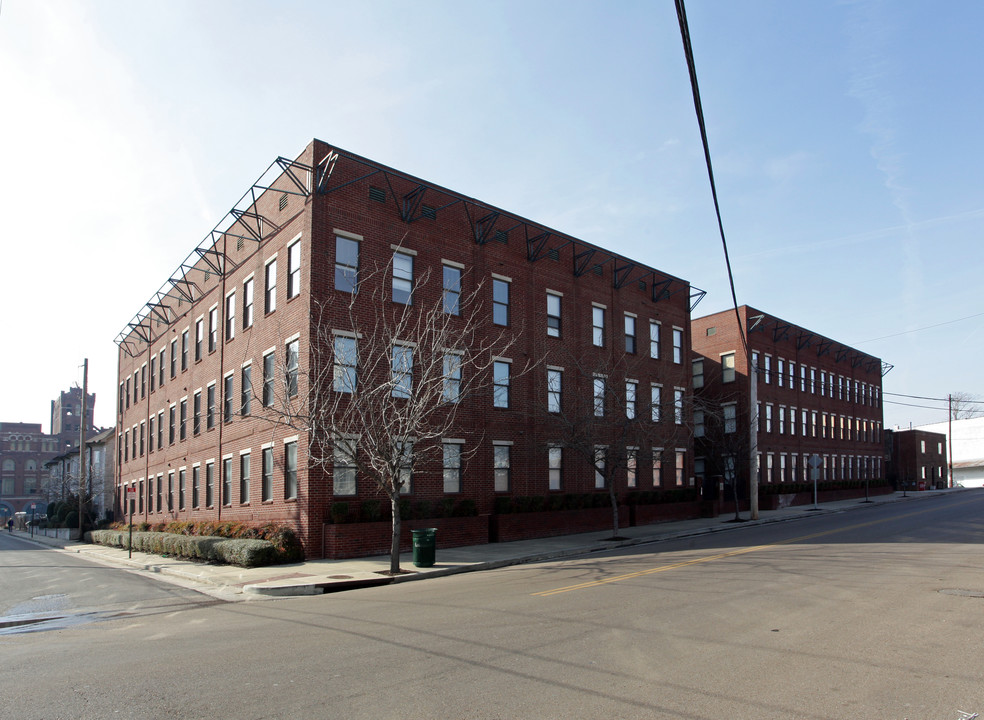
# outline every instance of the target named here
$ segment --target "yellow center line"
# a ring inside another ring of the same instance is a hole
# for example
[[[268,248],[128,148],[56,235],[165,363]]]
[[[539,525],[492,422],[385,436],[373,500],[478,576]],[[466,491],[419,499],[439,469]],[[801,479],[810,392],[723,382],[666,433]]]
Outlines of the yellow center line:
[[[901,519],[934,511],[939,508],[932,508],[905,514],[843,527],[800,536],[767,544],[744,548],[679,562],[599,580],[589,581],[564,587],[532,593],[532,596],[545,597],[572,591],[586,589],[690,566],[719,560],[799,542]]]

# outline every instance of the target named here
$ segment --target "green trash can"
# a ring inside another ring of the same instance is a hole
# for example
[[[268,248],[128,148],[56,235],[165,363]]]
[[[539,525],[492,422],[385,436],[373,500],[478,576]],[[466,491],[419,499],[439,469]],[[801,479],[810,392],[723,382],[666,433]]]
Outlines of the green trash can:
[[[425,568],[433,566],[435,562],[436,538],[436,528],[412,529],[413,557],[413,564],[417,567]]]

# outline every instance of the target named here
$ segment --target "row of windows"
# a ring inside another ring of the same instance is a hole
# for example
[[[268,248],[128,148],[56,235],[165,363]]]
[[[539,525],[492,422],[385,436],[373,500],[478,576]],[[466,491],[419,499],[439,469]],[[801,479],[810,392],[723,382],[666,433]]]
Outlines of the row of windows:
[[[214,428],[218,420],[217,408],[218,396],[216,382],[212,381],[204,388],[197,389],[192,395],[190,413],[188,397],[184,398],[126,430],[119,437],[119,454],[121,462],[127,462],[132,458],[143,457],[145,446],[149,452],[186,440],[188,436],[189,424],[193,437]],[[234,371],[225,375],[222,382],[222,419],[229,423],[236,415],[247,416],[251,414],[254,395],[251,362],[240,367],[238,395],[235,386],[236,375]],[[297,339],[291,339],[285,345],[285,356],[282,388],[288,398],[296,396],[298,391],[299,352]],[[277,382],[275,352],[271,349],[262,356],[262,382],[259,399],[264,407],[272,407],[276,401]]]
[[[190,488],[188,468],[184,467],[167,472],[166,488],[164,482],[164,474],[160,473],[145,484],[144,477],[131,482],[130,486],[137,490],[136,504],[130,509],[137,513],[152,512],[171,512],[175,510],[196,509],[218,505],[229,506],[234,504],[249,505],[254,498],[252,456],[251,449],[239,453],[238,463],[231,454],[221,459],[219,485],[216,489],[216,469],[214,460],[193,465],[190,470]],[[290,500],[297,498],[297,440],[292,438],[284,441],[281,459],[279,482],[283,499]],[[277,470],[273,443],[263,447],[260,452],[260,502],[273,502]],[[238,478],[238,487],[233,486]]]
[[[799,418],[800,436],[807,437],[867,442],[880,442],[881,426],[880,421],[870,421],[866,419],[841,416],[801,408]],[[758,403],[758,428],[759,432],[797,435],[797,408],[780,406],[777,414],[772,403]]]
[[[8,477],[4,477],[0,483],[0,492],[5,497],[17,496],[16,487],[16,478]],[[25,477],[23,495],[35,495],[38,491],[38,479],[34,477]]]
[[[799,363],[799,391],[852,403],[856,404],[874,407],[879,407],[880,399],[880,388],[871,384],[813,367]],[[797,364],[777,357],[775,371],[773,373],[773,356],[765,354],[760,365],[760,354],[756,351],[752,352],[752,366],[757,368],[764,383],[768,385],[774,383],[780,387],[797,388]]]
[[[875,456],[837,455],[821,455],[816,480],[825,481],[849,480],[881,477],[882,467],[882,458]],[[800,481],[809,482],[813,479],[810,472],[809,454],[802,454],[802,462],[797,466],[797,454],[757,453],[760,482],[795,482]]]
[[[195,363],[201,361],[205,355],[216,352],[220,330],[226,341],[234,340],[237,327],[237,292],[241,292],[242,306],[239,321],[244,331],[252,327],[254,320],[254,279],[251,274],[242,282],[242,287],[228,292],[224,302],[224,323],[220,329],[218,304],[212,306],[208,312],[195,320],[193,337],[191,327],[186,327],[178,338],[173,339],[150,358],[149,367],[146,363],[120,384],[119,409],[123,411],[146,397],[148,390],[152,393],[159,387],[163,387],[168,376],[173,379],[181,372],[188,370],[192,356]],[[297,238],[287,249],[287,300],[300,294],[301,241]],[[267,316],[277,308],[277,255],[275,254],[264,263],[264,311]]]

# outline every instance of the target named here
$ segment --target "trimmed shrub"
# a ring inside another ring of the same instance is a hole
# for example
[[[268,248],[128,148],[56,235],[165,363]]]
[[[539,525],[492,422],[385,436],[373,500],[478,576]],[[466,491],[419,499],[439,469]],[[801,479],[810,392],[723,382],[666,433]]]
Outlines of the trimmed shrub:
[[[340,524],[348,522],[349,517],[349,506],[348,502],[340,501],[335,501],[330,508],[330,516],[333,523]]]
[[[363,521],[368,522],[376,522],[382,520],[382,512],[380,500],[367,500],[362,502],[361,509],[361,513]]]

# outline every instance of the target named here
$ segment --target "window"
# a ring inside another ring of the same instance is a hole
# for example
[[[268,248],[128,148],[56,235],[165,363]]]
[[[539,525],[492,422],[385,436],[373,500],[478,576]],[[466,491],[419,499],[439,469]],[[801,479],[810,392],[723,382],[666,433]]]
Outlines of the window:
[[[139,454],[142,458],[144,454],[145,441],[146,425],[144,420],[140,424],[139,449]]]
[[[633,447],[626,448],[626,483],[628,488],[637,488],[637,461],[638,449]]]
[[[510,488],[511,450],[510,445],[504,444],[493,444],[494,492],[508,492]]]
[[[630,380],[626,381],[625,390],[625,395],[626,407],[625,405],[626,418],[630,420],[636,418],[637,392],[638,382]]]
[[[654,422],[661,422],[661,394],[662,386],[653,384],[651,387],[651,420]]]
[[[174,508],[174,471],[170,471],[168,474],[167,499],[167,511],[172,512]]]
[[[179,411],[179,438],[182,442],[186,439],[187,415],[187,399],[183,398],[180,402]]]
[[[547,368],[547,410],[551,413],[560,413],[562,408],[562,370],[558,368]]]
[[[193,435],[197,435],[200,434],[201,428],[201,412],[202,408],[201,403],[202,398],[201,395],[201,390],[197,390],[194,394],[193,399]]]
[[[210,461],[206,463],[205,482],[205,502],[207,507],[212,507],[214,504],[214,461]]]
[[[395,252],[393,258],[392,297],[394,302],[405,304],[412,304],[413,278],[413,257],[407,253]]]
[[[562,486],[562,448],[558,447],[550,447],[548,450],[548,490],[560,490]]]
[[[785,379],[785,362],[783,358],[777,358],[777,384],[780,388],[784,386]]]
[[[249,452],[240,453],[240,496],[239,500],[240,504],[248,504],[250,501],[250,486],[251,464],[251,458]]]
[[[171,405],[169,409],[169,423],[168,438],[169,444],[174,444],[176,436],[176,405]]]
[[[492,283],[493,311],[493,324],[501,326],[509,326],[509,291],[510,285],[508,281],[501,279],[493,278]]]
[[[809,392],[812,394],[816,393],[816,368],[810,368],[810,388]]]
[[[673,362],[676,364],[682,364],[683,346],[683,329],[674,327],[672,335],[673,339]]]
[[[399,398],[410,398],[412,390],[413,352],[413,348],[406,345],[393,345],[392,350],[391,380],[392,386],[391,396]]]
[[[593,379],[593,413],[595,417],[603,417],[605,413],[605,403],[606,381],[605,377],[596,375]]]
[[[163,475],[158,473],[156,480],[156,510],[158,513],[162,512],[163,506],[162,499],[162,495]]]
[[[189,330],[185,329],[182,333],[181,338],[181,370],[186,371],[188,367],[189,349]]]
[[[333,342],[333,357],[334,361],[333,370],[333,388],[335,392],[351,394],[355,392],[357,379],[356,370],[357,357],[356,338],[342,335],[335,335]]]
[[[197,362],[201,360],[203,355],[204,339],[204,318],[199,318],[195,324],[195,361]]]
[[[172,380],[177,376],[177,340],[175,337],[170,344],[170,376]]]
[[[636,354],[636,319],[634,316],[626,314],[624,317],[625,352],[631,354]]]
[[[211,430],[215,424],[215,405],[216,401],[215,392],[215,384],[212,383],[208,385],[206,393],[206,429]]]
[[[136,370],[133,375],[133,402],[135,406],[139,400],[139,374]]]
[[[186,500],[186,469],[182,468],[178,470],[178,510],[185,510]]]
[[[603,307],[594,306],[592,309],[592,341],[594,346],[601,347],[604,345],[604,321],[605,311]]]
[[[221,504],[225,506],[231,505],[232,501],[232,457],[227,457],[222,460]]]
[[[652,480],[654,489],[662,486],[662,462],[663,448],[653,447],[652,450]]]
[[[756,373],[760,373],[762,369],[760,363],[760,355],[758,351],[753,351],[751,355],[751,366],[752,372]]]
[[[338,496],[353,496],[357,494],[356,473],[356,464],[355,460],[356,446],[355,440],[347,439],[338,439],[333,446],[333,495]]]
[[[795,389],[796,367],[795,362],[789,361],[788,384],[788,389]]]
[[[721,355],[722,375],[722,382],[725,383],[734,382],[736,377],[735,364],[735,354],[732,352]]]
[[[553,293],[547,293],[547,336],[560,337],[561,333],[561,296]]]
[[[251,398],[252,394],[251,375],[251,365],[246,365],[241,368],[240,408],[240,414],[244,416],[250,415],[251,409]]]
[[[141,399],[144,399],[146,395],[146,373],[147,369],[146,364],[141,366],[140,375],[140,383],[141,389],[140,393]]]
[[[263,502],[268,502],[273,500],[273,447],[266,447],[262,449],[262,480],[261,497]]]
[[[808,437],[808,412],[805,408],[801,412],[801,437]]]
[[[674,388],[674,419],[676,425],[683,425],[684,407],[684,390],[680,388]]]
[[[336,236],[335,285],[336,290],[355,294],[358,280],[359,248],[359,241]]]
[[[242,326],[244,330],[252,326],[253,322],[254,292],[253,278],[251,277],[244,281],[243,286],[243,309]]]
[[[806,392],[807,387],[806,383],[807,371],[807,366],[800,364],[800,392]]]
[[[286,375],[285,379],[286,385],[286,389],[288,397],[296,397],[298,392],[299,352],[299,340],[291,340],[286,343],[286,350],[285,367]]]
[[[156,356],[151,356],[150,363],[150,369],[149,376],[150,384],[150,391],[154,392],[156,385]]]
[[[443,360],[443,399],[445,402],[456,403],[460,401],[461,397],[462,371],[462,358],[460,354],[456,353],[445,353]]]
[[[443,487],[444,493],[457,493],[461,492],[461,444],[456,442],[443,442]]]
[[[781,435],[785,433],[785,420],[787,411],[785,406],[780,406],[779,410],[778,421],[778,433]]]
[[[773,411],[774,407],[771,403],[767,403],[765,409],[766,410],[765,417],[765,432],[772,432],[773,428]]]
[[[152,413],[148,420],[148,452],[152,453],[154,449],[155,431],[155,417]]]
[[[208,332],[208,352],[210,353],[215,351],[217,345],[218,329],[218,310],[216,306],[209,309],[208,320],[209,325]]]
[[[827,372],[821,369],[820,374],[820,384],[819,388],[821,397],[827,394]]]
[[[162,388],[165,382],[165,359],[166,351],[164,347],[159,351],[158,360],[158,368],[159,372],[158,381],[159,379],[158,385]]]
[[[810,435],[813,437],[817,437],[817,412],[812,410],[811,417],[811,423],[810,425],[811,431]]]
[[[192,508],[195,509],[199,508],[200,490],[200,465],[195,465],[192,469]]]
[[[675,466],[676,486],[683,486],[685,482],[685,451],[678,449],[675,454],[676,460]]]
[[[703,360],[692,360],[692,388],[702,388],[704,384]]]
[[[603,446],[595,446],[593,453],[594,485],[595,489],[602,489],[606,487],[606,475],[605,477],[607,454],[607,447]]]
[[[397,451],[399,454],[399,472],[400,494],[408,494],[412,492],[413,443],[408,441],[399,441],[397,444]]]
[[[653,359],[659,359],[660,355],[660,323],[650,320],[649,324],[650,332],[650,357]]]
[[[273,352],[269,352],[263,356],[263,394],[262,403],[264,407],[272,407],[274,403],[274,379],[275,357]]]
[[[223,418],[226,423],[231,422],[234,416],[234,376],[230,374],[224,378],[223,395]]]
[[[445,313],[453,315],[460,315],[461,310],[460,306],[461,284],[462,271],[458,268],[447,265],[443,265],[443,309]]]
[[[225,336],[226,342],[235,338],[235,325],[236,301],[235,290],[226,297],[225,306]]]
[[[722,405],[722,410],[724,425],[724,432],[728,434],[737,432],[737,405],[732,403]]]
[[[158,449],[163,449],[164,445],[164,411],[162,410],[158,412],[157,418],[158,422],[157,435],[157,445]]]
[[[766,384],[771,384],[772,364],[772,357],[769,355],[765,355],[764,360],[764,380]]]
[[[694,428],[694,437],[702,437],[705,435],[704,412],[700,410],[695,410],[693,414]]]
[[[505,361],[494,361],[493,366],[493,406],[497,408],[510,408],[510,364]]]
[[[270,314],[276,310],[277,261],[275,255],[274,258],[266,263],[264,275],[264,285],[265,289],[264,294],[265,307],[264,310],[266,314]]]
[[[124,462],[129,462],[129,455],[130,441],[129,430],[124,430],[123,453],[123,458]]]
[[[300,291],[301,245],[299,240],[288,246],[287,253],[287,296],[288,300],[299,295]]]

